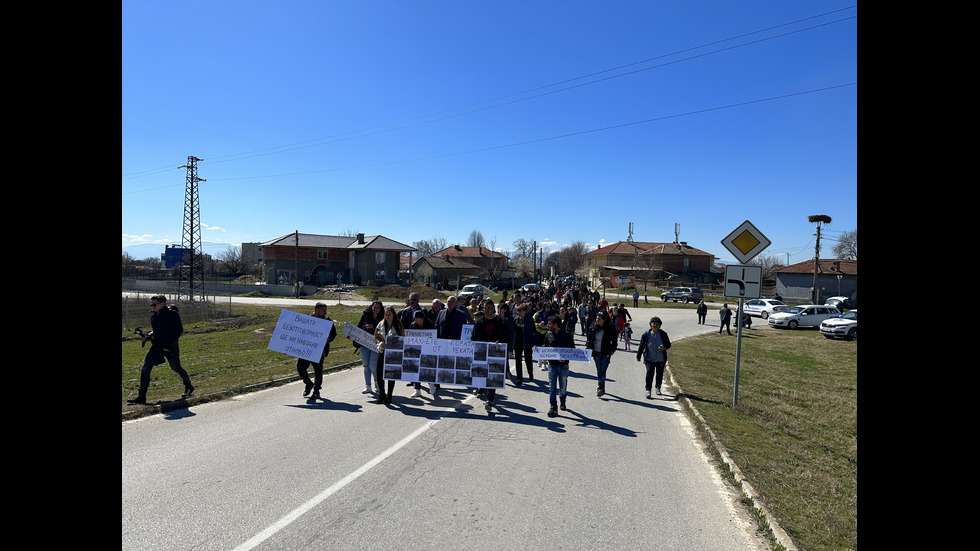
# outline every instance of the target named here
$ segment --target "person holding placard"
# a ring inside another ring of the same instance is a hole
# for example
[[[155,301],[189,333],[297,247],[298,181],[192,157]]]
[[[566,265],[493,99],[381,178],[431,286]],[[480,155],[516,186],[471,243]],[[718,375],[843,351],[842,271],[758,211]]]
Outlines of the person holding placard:
[[[495,314],[495,306],[492,300],[487,299],[483,306],[484,315],[476,321],[471,338],[473,342],[509,343],[510,336],[508,328],[504,320]],[[485,408],[488,413],[491,411],[495,397],[495,389],[489,388],[486,392],[487,400],[485,404]]]
[[[323,361],[329,353],[330,344],[336,336],[336,326],[332,325],[327,341],[324,346],[319,362],[314,362],[301,358],[297,358],[297,372],[305,384],[303,395],[313,401],[321,399],[320,392],[322,387],[323,373]],[[313,317],[333,321],[327,315],[327,304],[320,302],[316,302],[314,310]],[[313,380],[311,380],[308,372],[310,364],[313,366],[314,376]]]
[[[387,381],[387,392],[385,392],[385,387],[383,378],[384,360],[384,353],[387,337],[391,335],[404,336],[404,329],[393,306],[386,306],[384,312],[384,317],[381,323],[377,327],[375,333],[375,341],[379,356],[376,366],[376,378],[379,388],[378,398],[373,402],[377,404],[391,404],[392,397],[395,384],[394,380]]]
[[[424,309],[415,310],[413,321],[410,327],[411,329],[434,330],[436,328],[434,323],[426,316]],[[414,391],[411,397],[416,398],[421,396],[421,383],[417,382],[413,382]],[[436,390],[433,383],[429,383],[429,390],[432,397],[435,398],[436,394]]]
[[[560,407],[561,411],[566,411],[567,380],[569,373],[569,360],[551,359],[548,363],[550,389],[549,393],[550,409],[548,413],[548,417],[556,417],[560,398]],[[549,332],[545,335],[543,346],[557,348],[575,348],[573,337],[562,329],[560,321],[557,316],[552,316],[548,323]]]
[[[361,393],[368,394],[372,393],[371,381],[376,369],[379,355],[376,348],[368,346],[360,346],[355,341],[355,346],[359,346],[362,362],[365,382],[365,390]],[[377,326],[383,321],[384,315],[384,307],[381,301],[375,300],[363,313],[358,323],[357,327],[372,335],[374,335]],[[379,389],[381,385],[381,380],[375,378],[375,389]]]

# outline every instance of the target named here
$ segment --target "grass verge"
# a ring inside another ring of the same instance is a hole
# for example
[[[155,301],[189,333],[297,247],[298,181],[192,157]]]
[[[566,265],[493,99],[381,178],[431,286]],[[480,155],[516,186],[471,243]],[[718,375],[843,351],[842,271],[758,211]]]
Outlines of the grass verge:
[[[296,359],[267,349],[273,331],[283,307],[247,305],[235,308],[235,314],[230,317],[193,322],[184,321],[185,332],[180,341],[182,366],[187,370],[195,387],[195,394],[191,400],[204,400],[206,396],[224,396],[243,392],[258,385],[277,384],[296,376]],[[182,399],[183,384],[166,363],[153,368],[147,399],[150,406],[127,406],[126,400],[137,396],[141,368],[147,348],[143,348],[138,337],[123,329],[122,338],[122,411],[125,418],[187,405]],[[356,362],[360,365],[360,355],[354,351],[350,341],[340,335],[343,322],[357,323],[365,307],[328,305],[328,316],[338,324],[338,335],[324,364],[324,370]],[[292,308],[299,313],[312,314],[314,300],[307,308]]]
[[[826,339],[815,330],[764,330],[743,332],[740,360],[738,399],[734,406],[735,354],[736,339],[713,333],[679,341],[670,350],[670,369],[683,397],[688,398],[769,511],[802,550],[844,550],[857,548],[857,343]]]

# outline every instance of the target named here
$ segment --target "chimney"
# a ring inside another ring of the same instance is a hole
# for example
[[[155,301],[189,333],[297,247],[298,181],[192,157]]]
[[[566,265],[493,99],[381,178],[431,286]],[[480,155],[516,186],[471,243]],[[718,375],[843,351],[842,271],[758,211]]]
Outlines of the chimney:
[[[357,236],[357,240],[358,244],[363,244],[365,243],[364,236],[365,238],[364,233],[358,233]]]

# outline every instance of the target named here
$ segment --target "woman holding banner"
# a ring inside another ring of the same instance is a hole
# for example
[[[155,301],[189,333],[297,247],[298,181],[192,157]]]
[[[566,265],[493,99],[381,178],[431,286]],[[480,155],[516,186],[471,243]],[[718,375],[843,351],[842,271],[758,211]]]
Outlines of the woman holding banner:
[[[382,322],[378,324],[375,333],[375,341],[378,353],[378,359],[376,363],[376,372],[375,376],[378,384],[378,398],[373,402],[377,404],[391,404],[395,381],[391,380],[387,381],[387,392],[385,392],[383,374],[385,342],[388,336],[393,335],[404,336],[404,329],[393,306],[389,306],[384,308],[384,314]]]
[[[361,393],[368,394],[372,393],[371,380],[376,368],[379,355],[377,349],[367,346],[360,346],[355,341],[354,346],[359,348],[362,360],[365,383],[365,390]],[[374,336],[377,326],[383,321],[384,315],[384,307],[382,303],[376,300],[363,312],[357,327]],[[375,389],[380,389],[381,384],[381,380],[375,378]]]

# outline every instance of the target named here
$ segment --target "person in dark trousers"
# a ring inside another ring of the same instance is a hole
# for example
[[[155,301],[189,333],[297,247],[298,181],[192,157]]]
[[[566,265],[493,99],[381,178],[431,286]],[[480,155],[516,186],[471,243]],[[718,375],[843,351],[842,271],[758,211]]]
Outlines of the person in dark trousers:
[[[671,345],[670,340],[666,332],[661,330],[662,320],[657,316],[650,318],[650,329],[642,335],[636,356],[637,362],[644,361],[646,366],[645,389],[647,399],[652,399],[651,387],[655,388],[656,394],[661,395],[661,388],[664,370],[667,360],[667,350]]]
[[[519,386],[523,384],[523,373],[522,360],[526,367],[529,380],[533,380],[533,349],[537,344],[537,333],[534,326],[534,320],[527,303],[523,303],[518,306],[515,318],[514,341],[515,366],[516,378],[515,384]]]
[[[570,369],[568,360],[549,360],[548,365],[550,389],[549,394],[550,409],[548,413],[548,417],[556,417],[559,404],[562,411],[566,411],[567,381]],[[544,339],[543,346],[557,348],[575,348],[573,336],[562,329],[559,318],[553,317],[549,321],[549,330]]]
[[[190,397],[194,389],[188,374],[180,364],[178,340],[183,332],[183,328],[180,316],[176,308],[168,306],[166,297],[162,295],[153,295],[150,300],[150,305],[152,313],[150,320],[152,331],[148,334],[141,336],[141,340],[145,344],[147,340],[151,340],[151,346],[145,357],[141,372],[139,389],[137,398],[126,400],[130,404],[146,404],[146,397],[150,381],[150,375],[153,367],[166,361],[174,372],[181,378],[185,388],[183,398]]]
[[[435,323],[427,317],[423,309],[415,310],[413,322],[407,329],[413,329],[432,330],[436,329]],[[411,396],[413,398],[421,397],[421,383],[417,382],[413,382],[414,390]],[[436,395],[436,390],[433,383],[428,383],[430,395],[434,398]]]
[[[324,346],[319,362],[312,362],[303,358],[298,358],[297,363],[297,372],[305,384],[305,388],[303,394],[304,397],[309,396],[309,400],[313,401],[321,399],[320,392],[322,387],[323,373],[323,362],[329,353],[330,348],[330,344],[336,337],[336,326],[332,324],[328,338]],[[316,302],[314,309],[313,317],[333,321],[327,315],[327,304],[320,302]],[[311,364],[313,367],[314,377],[311,381],[309,374],[309,368]],[[312,390],[312,397],[310,394]]]
[[[478,319],[474,325],[471,340],[475,342],[503,343],[506,344],[510,342],[510,336],[506,322],[496,314],[493,300],[487,299],[483,306],[484,315]],[[486,391],[487,400],[485,404],[485,408],[488,413],[491,411],[495,397],[496,388],[488,388]]]
[[[378,398],[373,403],[391,405],[395,380],[387,380],[387,393],[385,390],[385,382],[383,378],[384,364],[384,353],[387,337],[395,335],[400,336],[404,336],[404,329],[393,306],[386,306],[384,312],[384,316],[382,322],[377,325],[375,333],[375,342],[379,355],[376,366],[376,378],[379,388]]]
[[[703,299],[699,303],[696,310],[698,318],[698,324],[705,324],[706,317],[707,311],[707,306]]]
[[[723,329],[727,329],[728,335],[733,335],[731,332],[731,325],[732,311],[728,307],[727,303],[722,306],[719,312],[720,319],[721,325],[719,331],[720,335]]]

